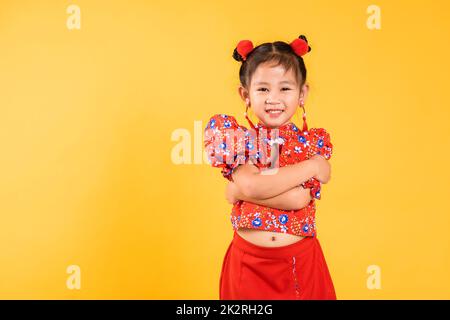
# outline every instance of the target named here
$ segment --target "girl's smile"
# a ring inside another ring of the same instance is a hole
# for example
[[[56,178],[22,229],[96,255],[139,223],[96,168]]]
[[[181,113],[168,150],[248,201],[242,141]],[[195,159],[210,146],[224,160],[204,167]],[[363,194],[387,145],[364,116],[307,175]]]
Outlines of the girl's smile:
[[[272,119],[275,119],[278,118],[284,111],[285,113],[284,108],[277,108],[269,107],[264,111],[266,111]]]

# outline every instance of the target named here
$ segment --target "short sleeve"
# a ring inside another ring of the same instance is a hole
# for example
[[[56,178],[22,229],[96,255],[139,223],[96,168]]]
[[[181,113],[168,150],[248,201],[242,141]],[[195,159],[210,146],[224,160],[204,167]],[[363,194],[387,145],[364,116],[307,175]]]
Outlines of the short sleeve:
[[[311,128],[309,131],[309,138],[310,146],[309,144],[307,159],[317,154],[324,156],[328,160],[330,159],[333,151],[333,146],[331,142],[330,135],[325,129],[321,128]]]
[[[248,132],[247,128],[240,126],[234,117],[224,114],[216,114],[210,118],[205,128],[204,137],[204,147],[210,163],[213,167],[221,168],[222,175],[229,180],[232,181],[232,172],[241,164],[246,163],[248,156],[248,152],[245,151],[248,147]]]
[[[325,159],[329,160],[331,157],[333,149],[333,146],[331,142],[330,135],[325,129],[321,128],[311,128],[309,131],[309,139],[310,145],[309,145],[307,157],[308,159],[317,154],[322,155]],[[311,188],[311,196],[316,199],[321,200],[321,185],[320,181],[315,178],[311,178],[300,186],[307,188]]]

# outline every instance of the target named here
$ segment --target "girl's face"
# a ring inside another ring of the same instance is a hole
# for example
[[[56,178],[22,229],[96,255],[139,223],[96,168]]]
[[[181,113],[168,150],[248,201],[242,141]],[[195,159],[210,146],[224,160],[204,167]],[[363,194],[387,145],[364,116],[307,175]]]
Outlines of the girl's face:
[[[244,101],[248,104],[260,121],[266,126],[270,128],[277,128],[289,122],[299,106],[301,100],[305,101],[306,96],[308,89],[308,85],[304,85],[301,91],[293,70],[286,71],[282,65],[274,66],[273,63],[267,62],[259,65],[252,77],[248,90],[240,86],[239,92]]]

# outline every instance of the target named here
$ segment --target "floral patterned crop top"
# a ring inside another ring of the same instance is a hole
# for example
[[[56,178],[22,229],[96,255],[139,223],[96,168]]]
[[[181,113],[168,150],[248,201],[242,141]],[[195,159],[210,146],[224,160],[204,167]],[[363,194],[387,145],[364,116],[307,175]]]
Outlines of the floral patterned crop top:
[[[259,121],[257,125],[250,129],[238,124],[233,116],[222,114],[216,114],[210,118],[205,129],[204,145],[211,165],[222,169],[221,174],[232,182],[232,174],[236,167],[249,161],[260,169],[273,167],[275,163],[280,167],[297,163],[308,159],[316,154],[323,155],[327,160],[331,158],[333,146],[331,142],[329,133],[323,128],[312,128],[308,130],[305,119],[302,131],[292,122],[287,123],[276,129],[270,129]],[[244,201],[238,201],[233,206],[231,214],[231,222],[234,230],[241,228],[248,228],[313,237],[317,236],[315,221],[315,214],[316,210],[315,199],[321,199],[321,184],[317,179],[312,178],[300,185],[305,188],[311,188],[312,199],[307,206],[298,210],[284,210],[267,207]]]

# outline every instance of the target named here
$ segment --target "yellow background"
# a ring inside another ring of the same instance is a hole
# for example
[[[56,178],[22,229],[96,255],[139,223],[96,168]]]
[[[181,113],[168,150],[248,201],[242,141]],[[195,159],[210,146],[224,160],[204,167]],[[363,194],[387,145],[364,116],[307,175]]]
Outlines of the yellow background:
[[[449,56],[450,6],[448,1],[268,1],[0,1],[0,299],[54,299],[217,299],[221,263],[232,234],[229,218],[231,207],[224,199],[225,179],[206,163],[175,165],[170,155],[177,142],[170,139],[173,132],[183,127],[191,133],[192,162],[195,144],[201,145],[201,137],[194,135],[194,121],[202,121],[202,127],[213,113],[234,114],[244,125],[244,105],[237,93],[239,63],[230,57],[239,39],[251,39],[255,45],[276,40],[290,41],[305,33],[313,50],[305,57],[311,89],[306,105],[309,127],[326,127],[334,145],[331,182],[323,187],[322,200],[317,201],[318,233],[339,299],[450,299],[449,172]],[[77,4],[81,10],[81,30],[69,30],[66,25],[68,5]],[[66,268],[72,264],[81,267],[81,290],[68,290]],[[373,3],[381,8],[381,30],[367,29],[367,7]],[[381,290],[369,290],[366,285],[368,265],[381,267]]]

